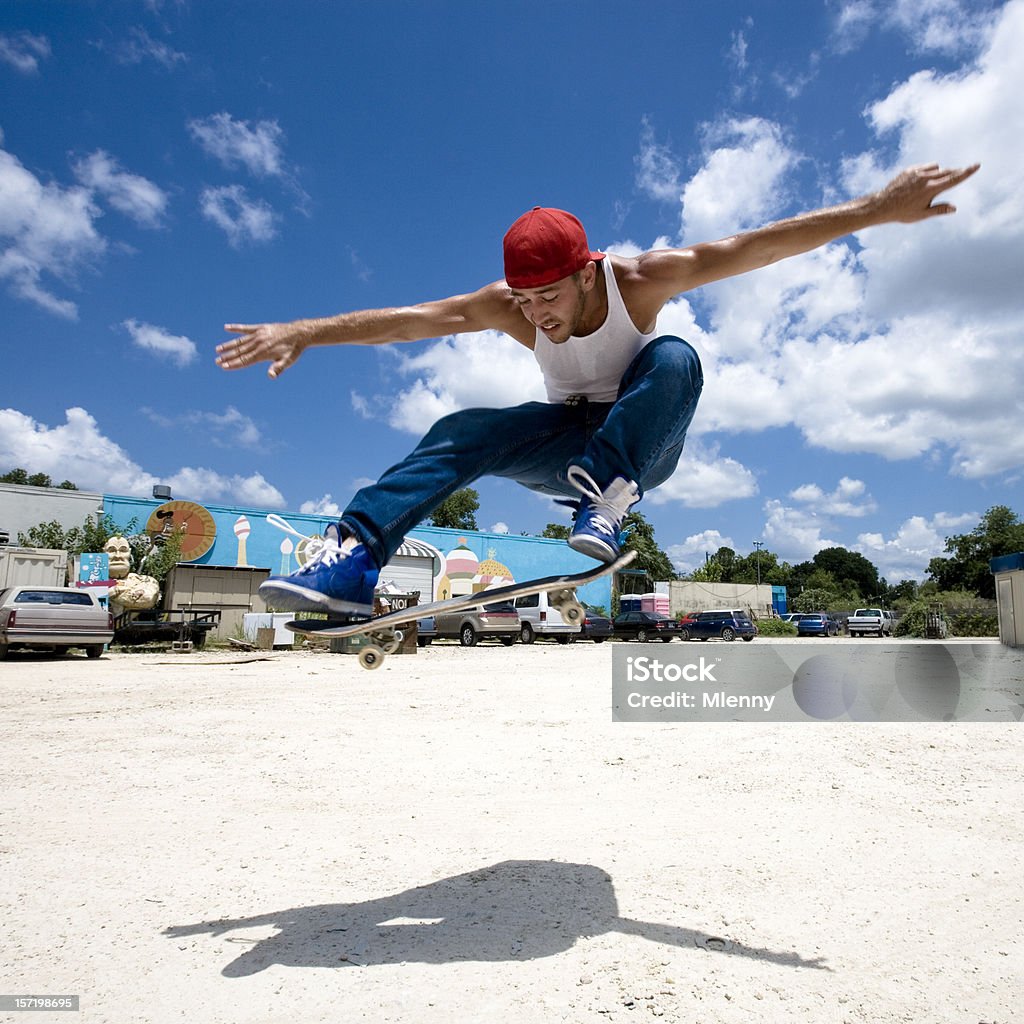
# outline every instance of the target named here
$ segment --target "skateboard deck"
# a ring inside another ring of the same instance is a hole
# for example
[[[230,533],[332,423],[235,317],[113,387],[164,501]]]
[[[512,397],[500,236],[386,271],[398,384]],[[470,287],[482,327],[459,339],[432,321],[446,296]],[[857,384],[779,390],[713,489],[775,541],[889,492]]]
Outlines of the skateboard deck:
[[[299,619],[287,622],[286,628],[301,635],[336,638],[366,635],[374,642],[360,651],[360,663],[367,668],[376,668],[401,638],[395,631],[399,627],[429,616],[488,605],[545,592],[552,594],[552,603],[568,622],[575,624],[582,621],[584,611],[575,598],[575,588],[597,580],[630,564],[636,556],[636,551],[628,551],[612,563],[596,564],[593,568],[572,574],[555,575],[508,585],[398,610],[367,618],[345,619],[338,617],[323,619]]]

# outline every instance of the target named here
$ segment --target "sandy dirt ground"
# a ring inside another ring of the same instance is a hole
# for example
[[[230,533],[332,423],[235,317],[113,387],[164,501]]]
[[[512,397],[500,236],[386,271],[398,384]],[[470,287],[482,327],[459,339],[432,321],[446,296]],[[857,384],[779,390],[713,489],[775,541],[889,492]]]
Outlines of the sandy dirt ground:
[[[259,660],[233,653],[109,655],[97,661],[13,656],[0,665],[3,785],[0,800],[0,902],[4,909],[0,994],[79,994],[79,1014],[0,1014],[0,1019],[99,1022],[610,1022],[886,1022],[1000,1024],[1024,1020],[1024,724],[616,724],[610,716],[610,645],[530,646],[433,647],[365,673],[350,656],[284,651]]]

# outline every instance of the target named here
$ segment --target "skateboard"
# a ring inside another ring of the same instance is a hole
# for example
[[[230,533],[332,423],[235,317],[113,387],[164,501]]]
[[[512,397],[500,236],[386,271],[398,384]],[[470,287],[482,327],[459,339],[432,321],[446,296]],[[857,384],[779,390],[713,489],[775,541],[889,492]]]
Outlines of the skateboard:
[[[286,622],[286,629],[302,635],[333,638],[365,636],[372,642],[359,651],[359,661],[364,669],[379,668],[387,655],[396,651],[403,638],[399,627],[430,616],[497,603],[548,591],[552,606],[557,609],[568,624],[575,625],[582,623],[585,614],[583,606],[576,599],[575,588],[586,584],[618,571],[632,562],[636,556],[636,551],[628,551],[613,563],[597,564],[593,568],[574,574],[556,575],[476,592],[426,604],[395,610],[374,617],[355,619],[300,619]]]

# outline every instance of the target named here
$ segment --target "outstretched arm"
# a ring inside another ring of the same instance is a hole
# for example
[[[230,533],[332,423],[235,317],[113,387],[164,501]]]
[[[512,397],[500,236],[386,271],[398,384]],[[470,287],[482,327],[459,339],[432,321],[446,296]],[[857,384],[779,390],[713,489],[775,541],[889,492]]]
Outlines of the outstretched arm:
[[[877,192],[831,207],[805,213],[750,231],[682,249],[653,251],[638,258],[639,286],[649,300],[664,302],[681,292],[769,265],[778,261],[819,247],[842,236],[879,224],[899,222],[910,223],[955,212],[955,207],[947,202],[934,202],[941,193],[964,181],[978,170],[978,164],[959,169],[941,169],[936,163],[912,167],[904,171]]]
[[[504,282],[496,282],[476,292],[412,306],[356,311],[325,318],[303,319],[285,323],[226,324],[225,329],[237,336],[217,346],[217,365],[226,370],[242,369],[255,363],[270,362],[268,376],[275,378],[294,363],[308,347],[343,344],[373,345],[401,341],[415,341],[461,332],[475,332],[491,328],[515,335],[522,335],[526,321],[515,305]]]

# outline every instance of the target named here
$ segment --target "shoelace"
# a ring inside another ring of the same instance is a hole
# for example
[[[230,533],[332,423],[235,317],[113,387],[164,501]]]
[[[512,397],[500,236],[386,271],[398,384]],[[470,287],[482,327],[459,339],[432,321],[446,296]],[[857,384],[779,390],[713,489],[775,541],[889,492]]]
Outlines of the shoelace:
[[[567,472],[567,479],[590,503],[587,509],[589,527],[611,536],[617,536],[619,524],[622,516],[618,509],[606,499],[597,484],[587,472],[578,466],[570,466]]]
[[[324,538],[320,548],[315,555],[300,568],[299,573],[304,574],[310,573],[321,567],[329,568],[337,562],[349,557],[349,552],[345,551],[331,535]]]

